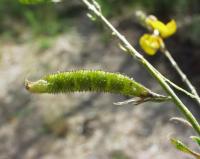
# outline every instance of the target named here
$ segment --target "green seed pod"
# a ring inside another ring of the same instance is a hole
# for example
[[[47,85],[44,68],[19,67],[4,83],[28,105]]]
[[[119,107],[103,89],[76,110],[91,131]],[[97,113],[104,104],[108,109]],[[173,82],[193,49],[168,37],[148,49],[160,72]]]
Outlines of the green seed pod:
[[[152,92],[148,89],[142,85],[136,82],[132,79],[126,76],[119,74],[115,73],[111,73],[97,70],[96,71],[92,70],[79,70],[77,71],[66,72],[60,73],[52,74],[45,76],[41,79],[35,82],[32,82],[26,81],[26,87],[30,92],[37,93],[60,93],[81,92],[85,91],[96,92],[106,92],[125,95],[126,96],[148,97],[152,96]]]

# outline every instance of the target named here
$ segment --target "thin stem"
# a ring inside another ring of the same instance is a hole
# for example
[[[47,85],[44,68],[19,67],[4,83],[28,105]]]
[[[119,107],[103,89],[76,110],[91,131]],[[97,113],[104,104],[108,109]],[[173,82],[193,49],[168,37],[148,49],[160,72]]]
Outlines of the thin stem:
[[[182,92],[192,98],[198,100],[200,100],[200,98],[199,98],[194,95],[190,93],[184,89],[180,87],[165,77],[163,77],[165,80],[167,82],[176,89]]]
[[[195,98],[199,105],[200,105],[200,98],[195,88],[187,77],[180,68],[174,59],[171,55],[169,51],[165,48],[166,49],[163,49],[161,50],[168,59],[169,60],[171,64],[180,76],[181,77],[183,82],[187,85],[190,90],[197,98]]]
[[[167,82],[176,89],[187,95],[192,98],[198,100],[200,100],[200,98],[189,92],[177,85],[163,75],[159,72],[157,72],[159,71],[155,69],[156,72]]]
[[[197,97],[184,89],[174,83],[165,77],[163,75],[163,77],[165,80],[167,82],[176,89],[182,92],[192,98],[198,100],[200,100],[200,98]]]
[[[172,98],[174,102],[179,109],[186,118],[191,124],[196,131],[200,136],[200,126],[197,121],[193,115],[182,102],[177,96],[164,79],[159,75],[155,69],[139,52],[134,48],[132,46],[126,39],[123,35],[118,32],[112,25],[102,14],[94,5],[87,0],[82,0],[85,5],[98,17],[99,17],[104,24],[112,31],[113,35],[114,35],[120,40],[123,45],[134,59],[135,59],[149,71],[152,75],[160,84],[163,88]]]

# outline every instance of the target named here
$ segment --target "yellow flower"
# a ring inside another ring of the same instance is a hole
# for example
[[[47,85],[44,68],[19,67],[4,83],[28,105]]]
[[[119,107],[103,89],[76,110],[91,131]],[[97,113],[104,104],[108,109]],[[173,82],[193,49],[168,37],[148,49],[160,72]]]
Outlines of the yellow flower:
[[[164,24],[164,23],[160,21],[155,18],[152,18],[150,17],[146,19],[146,24],[152,28],[154,30],[158,30],[162,38],[166,38],[172,35],[176,32],[177,26],[175,20],[172,20],[166,24]]]
[[[163,41],[161,37],[154,35],[148,34],[144,34],[140,39],[139,43],[140,43],[141,48],[149,55],[154,55],[160,48],[163,45]]]

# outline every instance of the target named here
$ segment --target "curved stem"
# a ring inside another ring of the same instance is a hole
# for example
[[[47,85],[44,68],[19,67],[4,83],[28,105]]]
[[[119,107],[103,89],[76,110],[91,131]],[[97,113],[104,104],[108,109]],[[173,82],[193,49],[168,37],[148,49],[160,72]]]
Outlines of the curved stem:
[[[85,5],[98,17],[99,17],[104,24],[112,31],[113,35],[115,35],[120,41],[127,50],[128,53],[142,65],[149,71],[152,75],[160,84],[163,88],[172,98],[172,99],[176,105],[182,113],[191,124],[196,132],[200,135],[200,126],[199,124],[193,115],[188,109],[182,102],[174,92],[163,78],[158,74],[156,70],[140,53],[134,48],[132,46],[126,39],[123,35],[118,32],[112,25],[103,15],[92,3],[87,0],[82,0]]]

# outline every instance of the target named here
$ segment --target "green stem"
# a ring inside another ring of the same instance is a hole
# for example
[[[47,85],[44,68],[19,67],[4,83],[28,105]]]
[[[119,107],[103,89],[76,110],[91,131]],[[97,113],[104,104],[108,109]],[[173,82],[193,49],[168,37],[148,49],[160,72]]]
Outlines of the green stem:
[[[200,105],[200,98],[195,88],[192,84],[188,78],[180,68],[174,59],[171,55],[169,51],[165,48],[161,50],[168,59],[169,60],[171,64],[180,76],[181,77],[183,82],[187,85],[190,90],[197,98],[195,98],[198,104]]]
[[[197,97],[184,89],[174,83],[162,75],[166,82],[167,82],[176,89],[180,91],[190,97],[197,100],[200,100],[200,98]]]
[[[188,96],[192,98],[200,101],[200,98],[193,94],[180,87],[171,81],[159,72],[157,72],[159,71],[155,69],[156,72],[168,83],[176,89],[180,91]]]
[[[154,70],[156,70],[140,53],[134,48],[131,45],[122,34],[119,33],[112,25],[102,14],[96,7],[87,0],[82,0],[85,5],[98,17],[99,17],[106,26],[112,31],[113,35],[114,35],[120,40],[123,45],[134,59],[135,59],[147,69],[152,75],[160,84],[163,88],[172,98],[172,99],[176,105],[182,113],[191,124],[196,132],[200,135],[200,127],[197,121],[193,115],[182,102],[170,87],[167,83],[157,71]]]

